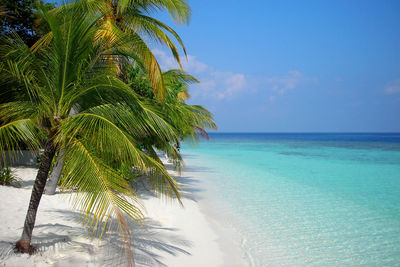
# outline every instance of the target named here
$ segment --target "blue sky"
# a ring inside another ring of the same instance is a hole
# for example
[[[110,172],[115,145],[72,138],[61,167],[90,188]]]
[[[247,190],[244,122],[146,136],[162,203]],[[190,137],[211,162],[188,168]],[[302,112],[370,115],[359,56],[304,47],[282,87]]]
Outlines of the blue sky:
[[[193,14],[189,26],[174,27],[183,39],[190,55],[186,67],[188,71],[200,79],[203,83],[191,88],[192,98],[190,102],[204,105],[214,113],[219,126],[219,131],[287,132],[332,131],[400,131],[400,1],[231,1],[204,0],[190,2]],[[157,49],[156,53],[163,67],[173,67],[173,62],[167,52]],[[172,23],[165,17],[161,17],[165,21]]]
[[[375,132],[400,131],[400,1],[381,0],[377,1],[275,1],[191,0],[192,16],[189,26],[173,26],[184,41],[189,55],[184,64],[186,70],[200,79],[202,83],[191,87],[191,103],[203,105],[214,113],[220,132]],[[153,46],[154,51],[163,69],[176,67],[168,50]],[[159,18],[172,26],[172,21],[163,13]]]

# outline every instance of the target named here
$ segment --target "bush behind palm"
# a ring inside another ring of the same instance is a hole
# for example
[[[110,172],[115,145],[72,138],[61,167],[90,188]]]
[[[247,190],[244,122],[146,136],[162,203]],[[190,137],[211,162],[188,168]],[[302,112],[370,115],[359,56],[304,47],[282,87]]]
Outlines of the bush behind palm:
[[[0,169],[0,185],[10,186],[11,185],[16,187],[20,187],[22,184],[22,182],[9,167],[5,167],[5,168]]]

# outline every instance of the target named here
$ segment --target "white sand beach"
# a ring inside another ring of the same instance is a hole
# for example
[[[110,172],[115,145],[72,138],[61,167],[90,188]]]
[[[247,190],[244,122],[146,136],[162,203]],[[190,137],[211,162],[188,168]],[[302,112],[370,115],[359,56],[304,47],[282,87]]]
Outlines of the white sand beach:
[[[99,241],[95,239],[90,239],[87,230],[80,224],[78,213],[72,209],[69,199],[73,193],[58,193],[53,196],[43,195],[40,205],[33,234],[32,243],[38,248],[38,252],[32,256],[24,254],[15,254],[13,250],[14,243],[19,239],[22,229],[37,168],[21,167],[14,169],[17,176],[23,180],[22,188],[0,186],[0,212],[1,216],[0,231],[0,266],[126,266],[121,239],[117,233],[110,231]],[[195,172],[185,171],[176,179],[182,184],[183,196],[183,208],[175,201],[165,201],[144,192],[141,196],[145,211],[145,225],[141,226],[131,223],[131,232],[133,239],[135,266],[247,266],[240,248],[240,240],[217,224],[207,213],[198,201],[201,193],[197,191],[200,181],[195,178]]]

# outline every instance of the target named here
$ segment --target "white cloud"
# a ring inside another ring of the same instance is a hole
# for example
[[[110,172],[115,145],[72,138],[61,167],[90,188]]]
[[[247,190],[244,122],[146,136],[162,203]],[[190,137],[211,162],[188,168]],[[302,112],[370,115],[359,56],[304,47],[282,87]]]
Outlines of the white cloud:
[[[276,98],[276,96],[272,95],[269,97],[269,101],[271,102],[275,102]]]
[[[388,95],[400,94],[400,80],[397,80],[392,82],[384,89],[384,93]]]
[[[190,74],[196,76],[201,82],[200,84],[195,86],[201,91],[194,92],[194,95],[198,95],[202,97],[211,97],[221,99],[230,97],[239,92],[243,89],[246,83],[246,79],[245,75],[240,73],[224,72],[217,71],[203,62],[198,61],[196,57],[188,54],[187,58],[183,57],[181,60],[183,69]],[[174,57],[168,55],[164,50],[154,49],[153,53],[156,57],[160,66],[164,70],[180,68]]]
[[[213,80],[207,80],[205,81],[201,81],[197,86],[198,88],[204,92],[209,92],[213,90],[215,90],[216,86],[216,82]]]
[[[218,98],[222,99],[225,98],[230,97],[244,89],[246,84],[246,78],[244,74],[228,72],[213,72],[211,74],[218,83],[220,87],[219,90],[218,94]]]
[[[268,86],[272,88],[272,90],[279,94],[280,95],[282,95],[298,86],[301,83],[307,80],[299,71],[293,70],[294,71],[289,71],[287,75],[281,76],[267,77],[263,79],[264,83]]]
[[[193,96],[197,96],[203,98],[226,99],[234,96],[238,94],[246,88],[247,80],[245,75],[240,73],[224,72],[215,71],[211,68],[208,68],[208,70],[200,74],[198,78],[200,79],[200,84],[194,86],[192,93]]]
[[[207,65],[201,62],[197,61],[196,57],[194,56],[189,55],[186,57],[182,56],[181,58],[181,62],[182,66],[185,71],[193,74],[197,74],[203,72],[209,68]],[[153,54],[155,55],[162,70],[177,69],[179,69],[179,65],[173,57],[168,55],[165,51],[157,49],[153,49],[155,50],[152,50]]]
[[[238,96],[244,91],[251,92],[255,92],[266,89],[268,94],[266,97],[272,102],[276,100],[277,96],[281,96],[292,90],[302,83],[310,80],[297,70],[288,71],[287,75],[277,76],[268,76],[254,77],[241,73],[225,72],[217,70],[206,64],[197,60],[196,56],[188,55],[187,58],[182,57],[182,66],[185,71],[193,75],[201,81],[200,84],[194,85],[193,89],[191,93],[193,97],[209,98],[216,99],[229,99]],[[161,67],[164,71],[169,69],[178,68],[179,66],[174,58],[162,50],[154,49],[153,52],[157,59]]]
[[[205,64],[201,62],[197,61],[195,56],[188,55],[187,57],[187,61],[184,57],[182,64],[184,69],[186,70],[186,69],[190,72],[196,73],[200,73],[208,69],[208,66]]]

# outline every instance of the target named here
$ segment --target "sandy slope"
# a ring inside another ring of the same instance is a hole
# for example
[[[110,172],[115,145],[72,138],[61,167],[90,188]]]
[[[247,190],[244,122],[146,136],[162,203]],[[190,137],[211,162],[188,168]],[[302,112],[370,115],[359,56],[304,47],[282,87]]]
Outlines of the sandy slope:
[[[71,194],[59,193],[54,196],[48,196],[44,195],[41,201],[33,235],[33,243],[40,249],[36,255],[15,255],[11,246],[20,236],[37,168],[16,168],[16,173],[24,182],[23,188],[17,188],[0,186],[0,214],[1,218],[0,229],[0,266],[125,266],[125,260],[122,253],[121,241],[118,235],[111,231],[100,241],[89,239],[85,228],[80,225],[78,214],[71,209],[69,202]],[[135,258],[136,266],[241,266],[245,265],[240,252],[236,245],[238,240],[229,240],[229,234],[222,235],[218,233],[222,230],[215,231],[215,227],[206,213],[203,213],[196,199],[195,188],[198,184],[193,173],[186,172],[183,178],[177,178],[182,184],[184,190],[183,207],[172,201],[167,202],[159,199],[146,192],[141,193],[146,215],[146,224],[142,227],[132,223],[131,228],[134,239],[132,243],[135,249]]]

